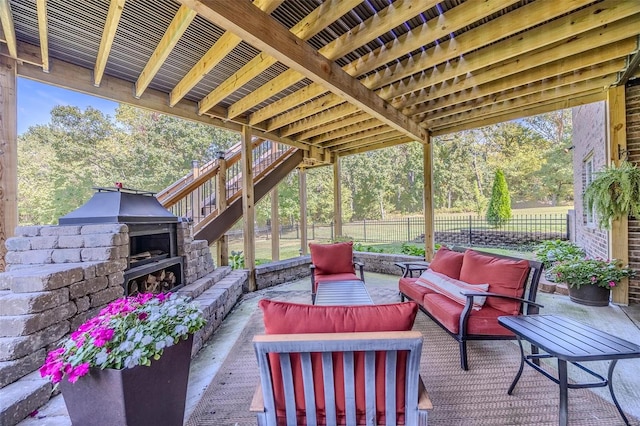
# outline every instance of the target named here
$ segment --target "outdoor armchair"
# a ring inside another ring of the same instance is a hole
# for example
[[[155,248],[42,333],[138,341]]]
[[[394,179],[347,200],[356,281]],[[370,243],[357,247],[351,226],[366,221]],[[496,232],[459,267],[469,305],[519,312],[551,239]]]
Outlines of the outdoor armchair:
[[[311,285],[312,303],[315,303],[315,299],[318,283],[325,281],[344,281],[359,280],[364,281],[364,265],[360,262],[355,261],[353,257],[353,242],[340,242],[342,243],[324,244],[318,244],[310,243],[309,245],[311,256]],[[359,276],[355,274],[358,267]]]

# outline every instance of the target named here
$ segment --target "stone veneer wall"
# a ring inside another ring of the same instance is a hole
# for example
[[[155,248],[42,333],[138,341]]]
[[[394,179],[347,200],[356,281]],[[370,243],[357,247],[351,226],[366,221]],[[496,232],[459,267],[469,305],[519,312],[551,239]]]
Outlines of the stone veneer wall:
[[[129,238],[127,224],[100,224],[98,225],[40,226],[17,227],[15,237],[7,239],[7,272],[0,274],[0,389],[39,368],[42,364],[48,351],[52,349],[67,335],[90,317],[94,316],[107,304],[123,295],[124,272],[129,251]],[[194,241],[191,235],[191,229],[187,223],[179,223],[177,232],[178,254],[184,257],[184,271],[185,285],[195,282],[214,270],[214,264],[206,241]],[[48,400],[50,390],[42,395]]]

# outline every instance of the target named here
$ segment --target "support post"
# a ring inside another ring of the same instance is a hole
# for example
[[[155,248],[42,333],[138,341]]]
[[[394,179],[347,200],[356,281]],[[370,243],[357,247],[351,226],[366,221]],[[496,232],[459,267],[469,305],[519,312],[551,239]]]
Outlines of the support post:
[[[333,164],[333,172],[334,194],[334,240],[343,235],[342,224],[342,208],[341,185],[341,161],[340,157],[336,155],[335,160]]]
[[[305,255],[308,253],[307,222],[307,198],[306,175],[306,170],[303,168],[299,168],[299,188],[300,210],[300,234],[301,246],[300,251],[301,255]]]
[[[252,157],[252,139],[251,128],[248,126],[243,126],[241,148],[242,188],[242,193],[244,244],[244,252],[245,268],[249,270],[249,283],[248,287],[251,292],[258,290],[255,277],[255,204],[253,178]]]
[[[434,255],[434,222],[433,199],[432,170],[432,142],[430,133],[423,145],[423,162],[424,188],[423,192],[424,196],[424,211],[425,233],[425,259],[428,261],[432,260]]]
[[[17,71],[17,64],[15,60],[4,56],[0,56],[0,192],[1,196],[0,201],[0,271],[4,271],[6,266],[5,258],[6,252],[5,241],[13,236],[18,223],[17,190]]]
[[[198,187],[195,192],[192,201],[192,211],[193,223],[196,224],[203,220],[202,208],[202,204],[200,187]],[[192,160],[192,172],[194,180],[198,180],[200,173],[200,169],[198,160]]]
[[[625,89],[624,85],[610,88],[607,93],[607,120],[609,145],[608,147],[611,163],[618,165],[622,159],[618,155],[619,152],[626,152],[627,148],[626,131],[626,124]],[[624,217],[612,221],[611,228],[609,232],[609,251],[610,257],[620,260],[625,265],[629,264],[628,231],[628,217]],[[625,277],[618,286],[614,287],[612,291],[612,302],[618,304],[627,305],[629,292],[629,280]]]
[[[271,232],[272,254],[272,261],[277,261],[280,259],[279,255],[280,235],[279,228],[280,230],[279,215],[278,190],[277,186],[272,189],[271,194]]]
[[[216,183],[216,204],[217,214],[220,215],[227,207],[227,197],[226,182],[227,166],[225,157],[223,152],[217,159],[219,167]],[[228,236],[225,234],[216,241],[216,248],[217,262],[218,266],[227,266],[229,263],[228,248]]]

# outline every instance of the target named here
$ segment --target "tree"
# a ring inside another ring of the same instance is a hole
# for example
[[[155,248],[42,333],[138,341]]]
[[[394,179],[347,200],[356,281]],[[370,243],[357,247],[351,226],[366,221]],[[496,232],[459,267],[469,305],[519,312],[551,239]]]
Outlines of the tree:
[[[506,180],[503,171],[497,168],[495,175],[494,181],[492,189],[492,193],[486,216],[488,222],[494,226],[499,226],[507,222],[511,217],[511,209],[509,192]]]

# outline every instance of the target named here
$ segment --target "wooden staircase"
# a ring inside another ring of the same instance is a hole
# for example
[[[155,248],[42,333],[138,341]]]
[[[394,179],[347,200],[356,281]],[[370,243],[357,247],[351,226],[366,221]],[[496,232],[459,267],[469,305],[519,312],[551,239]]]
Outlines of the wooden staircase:
[[[227,208],[219,213],[216,207],[216,198],[220,165],[220,160],[213,160],[196,169],[156,195],[163,206],[179,217],[186,218],[194,223],[194,239],[205,239],[211,244],[227,232],[242,216],[242,181],[240,144],[236,144],[223,155],[226,165],[226,184]],[[303,161],[303,152],[295,148],[259,138],[254,138],[252,151],[254,184],[254,194],[256,203]]]

